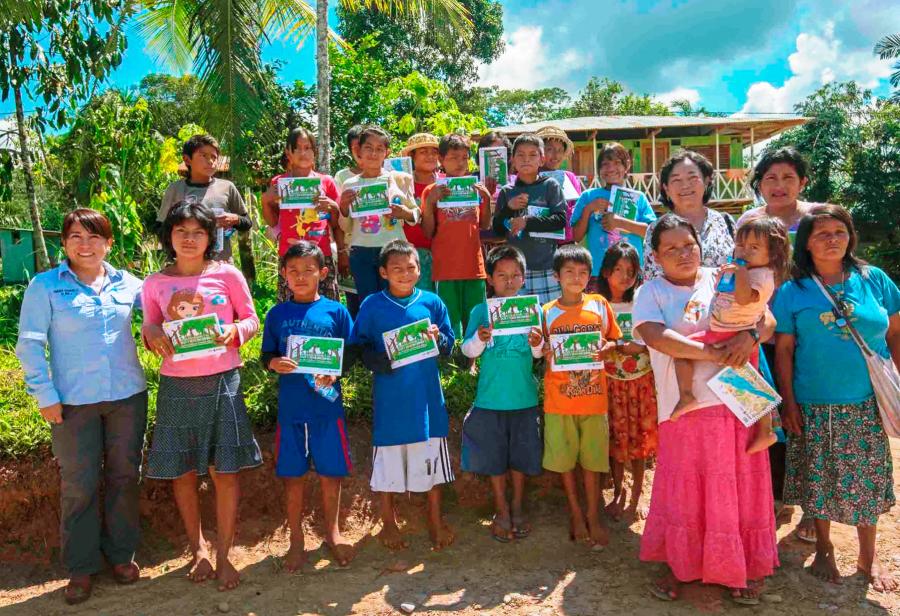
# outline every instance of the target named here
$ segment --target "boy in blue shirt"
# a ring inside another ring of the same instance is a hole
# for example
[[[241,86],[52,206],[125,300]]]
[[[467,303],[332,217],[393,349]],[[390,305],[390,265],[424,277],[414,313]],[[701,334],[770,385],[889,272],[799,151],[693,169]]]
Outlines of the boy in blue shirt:
[[[342,478],[352,471],[340,385],[336,377],[293,373],[297,365],[287,354],[288,336],[297,335],[349,339],[352,323],[349,313],[342,304],[319,295],[319,283],[328,273],[324,255],[318,245],[302,240],[288,249],[281,259],[281,274],[290,288],[292,298],[273,307],[266,315],[261,350],[261,360],[265,368],[279,374],[278,432],[276,439],[276,475],[284,478],[287,518],[290,534],[290,547],[285,559],[285,570],[292,572],[300,568],[305,560],[302,524],[304,480],[312,459],[320,480],[326,529],[325,541],[337,562],[343,567],[354,557],[354,548],[341,535],[338,521]]]
[[[367,297],[361,305],[350,340],[358,347],[365,365],[374,372],[373,403],[373,467],[370,486],[374,492],[379,492],[383,527],[378,537],[387,548],[398,549],[407,546],[400,533],[394,509],[394,493],[428,492],[428,526],[434,549],[438,550],[449,545],[454,539],[453,531],[441,518],[441,485],[454,479],[447,446],[448,418],[440,382],[437,357],[430,357],[394,368],[385,348],[384,333],[424,319],[431,321],[427,333],[435,342],[442,355],[448,356],[455,340],[446,307],[436,294],[415,288],[421,274],[416,249],[408,241],[394,240],[382,247],[379,258],[379,273],[387,282],[388,288]]]
[[[598,173],[603,187],[590,189],[581,194],[575,206],[571,220],[574,241],[580,242],[587,236],[587,247],[592,256],[593,267],[587,292],[594,293],[600,292],[597,284],[603,258],[608,247],[624,239],[636,249],[641,263],[643,263],[643,239],[649,224],[656,220],[656,216],[646,196],[642,195],[638,201],[636,221],[620,217],[609,211],[612,185],[625,186],[625,181],[631,166],[631,159],[628,150],[619,143],[606,143],[598,156]]]
[[[490,476],[496,509],[491,528],[493,538],[503,543],[528,536],[531,529],[524,517],[523,500],[526,475],[536,476],[542,473],[543,438],[541,431],[541,410],[538,405],[537,382],[533,374],[533,360],[542,356],[543,337],[540,327],[533,327],[530,333],[493,336],[486,301],[472,309],[462,348],[463,353],[470,358],[482,357],[475,401],[463,424],[462,451],[462,470]],[[526,269],[525,256],[510,244],[493,248],[487,257],[486,268],[489,281],[497,297],[515,297],[523,285]],[[506,498],[507,472],[511,477],[513,489],[512,512]]]

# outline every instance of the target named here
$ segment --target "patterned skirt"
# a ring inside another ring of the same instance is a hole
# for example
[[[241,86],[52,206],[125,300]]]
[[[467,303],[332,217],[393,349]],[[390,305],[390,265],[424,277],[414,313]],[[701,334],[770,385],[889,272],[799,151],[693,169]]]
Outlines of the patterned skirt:
[[[554,275],[554,270],[529,270],[526,272],[524,285],[519,294],[526,295],[538,295],[539,301],[542,305],[561,297],[561,287]]]
[[[657,401],[652,372],[635,379],[626,380],[607,378],[609,397],[609,412],[611,439],[610,453],[617,462],[622,463],[638,459],[647,459],[656,452],[658,443],[657,424]]]
[[[233,369],[226,372],[207,376],[191,377],[173,377],[161,375],[158,389],[156,422],[147,461],[147,477],[157,479],[174,479],[194,470],[200,476],[206,475],[210,466],[220,473],[233,473],[262,464],[261,452],[252,432],[242,393],[239,369]]]
[[[789,504],[800,505],[806,515],[849,525],[875,525],[881,514],[888,512],[895,503],[892,462],[889,441],[883,429],[876,401],[874,397],[863,402],[852,404],[802,404],[803,434],[799,438],[789,434],[788,441],[784,501]]]

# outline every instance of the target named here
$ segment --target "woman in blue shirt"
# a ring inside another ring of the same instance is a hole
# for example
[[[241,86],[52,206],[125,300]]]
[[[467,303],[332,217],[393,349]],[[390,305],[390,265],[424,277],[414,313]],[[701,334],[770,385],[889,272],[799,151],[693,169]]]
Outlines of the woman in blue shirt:
[[[21,309],[16,353],[24,369],[27,391],[36,398],[42,416],[51,424],[52,450],[59,463],[61,483],[61,532],[62,562],[71,577],[63,596],[70,605],[88,600],[92,587],[91,576],[101,570],[104,558],[112,566],[115,579],[122,584],[134,583],[141,573],[133,558],[139,539],[139,479],[147,409],[146,381],[137,354],[131,327],[132,314],[139,301],[141,281],[125,271],[116,269],[104,261],[113,243],[110,221],[102,214],[90,209],[76,209],[64,217],[62,239],[66,259],[57,267],[35,276],[26,290]],[[102,476],[104,484],[103,514],[101,518],[98,490]]]
[[[816,519],[816,555],[810,572],[836,584],[840,578],[830,537],[830,521],[856,526],[860,544],[858,567],[876,591],[891,592],[899,586],[876,557],[877,521],[895,504],[890,446],[884,431],[863,355],[851,337],[843,317],[837,313],[811,277],[816,276],[829,288],[850,321],[871,348],[900,366],[900,291],[885,273],[854,256],[857,239],[850,215],[840,205],[816,205],[802,218],[797,231],[794,278],[779,288],[773,309],[777,320],[776,372],[784,401],[782,414],[785,431],[789,431],[785,503],[801,505],[805,514]]]

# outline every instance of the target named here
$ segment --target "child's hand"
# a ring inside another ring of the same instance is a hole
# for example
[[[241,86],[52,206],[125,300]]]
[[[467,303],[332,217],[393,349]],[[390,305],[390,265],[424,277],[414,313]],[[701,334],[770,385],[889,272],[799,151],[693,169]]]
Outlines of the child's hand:
[[[427,205],[433,208],[436,207],[438,202],[451,194],[451,191],[446,184],[437,184],[431,190],[426,200]]]
[[[475,191],[480,194],[481,200],[489,202],[493,193],[488,190],[484,184],[480,183],[476,183],[474,186]]]
[[[584,211],[584,215],[607,212],[611,204],[607,199],[597,198],[588,203],[585,207]]]
[[[346,276],[350,275],[349,258],[349,254],[345,252],[339,250],[337,258],[338,271],[341,276]]]
[[[316,201],[316,210],[319,212],[325,212],[334,215],[338,209],[338,206],[336,202],[323,194],[320,194]]]
[[[527,221],[527,217],[523,216],[520,216],[515,218],[510,219],[510,227],[509,232],[511,236],[516,236],[523,232],[525,228]]]
[[[736,245],[733,252],[733,258],[736,260],[745,260],[745,251],[743,247],[739,245]]]
[[[802,435],[803,421],[799,406],[795,401],[784,401],[781,412],[782,422],[784,430],[791,434],[799,436]]]
[[[337,380],[335,376],[329,375],[315,375],[314,380],[316,386],[323,389],[332,386]]]
[[[611,212],[607,211],[602,215],[601,224],[604,230],[608,232],[614,231],[619,228],[618,223],[621,218]]]
[[[527,193],[521,193],[509,199],[507,203],[510,209],[516,211],[525,209],[528,206],[529,198]]]
[[[352,205],[355,200],[357,195],[357,191],[353,189],[346,189],[341,193],[339,203],[342,212],[350,210]]]
[[[491,340],[492,336],[492,327],[479,326],[477,334],[480,341],[486,343]]]
[[[237,326],[234,324],[229,324],[227,325],[222,325],[222,332],[216,338],[216,342],[227,347],[237,340]]]
[[[489,196],[492,197],[496,192],[498,184],[497,179],[489,176],[485,179],[484,184],[485,187],[489,193]]]
[[[218,227],[226,228],[231,228],[238,224],[240,220],[239,216],[237,214],[226,212],[216,216],[216,222]]]
[[[297,368],[297,364],[294,361],[287,357],[277,357],[270,360],[268,367],[271,370],[279,374],[286,374],[290,373]]]
[[[171,341],[160,325],[146,324],[143,329],[143,336],[149,349],[156,354],[164,358],[168,358],[174,355],[175,351]]]
[[[390,216],[396,219],[401,219],[410,222],[415,219],[412,210],[401,204],[391,203],[390,208],[391,211]]]
[[[607,360],[612,353],[616,348],[616,342],[613,340],[604,341],[604,342],[600,350],[594,354],[594,361],[603,361]]]
[[[542,330],[534,325],[528,335],[528,340],[531,347],[536,347],[542,344],[543,339]]]
[[[439,342],[440,331],[438,326],[435,324],[431,324],[427,330],[427,333],[436,343]]]
[[[548,361],[552,361],[553,353],[549,341],[545,339],[543,346],[542,353],[543,357]]]

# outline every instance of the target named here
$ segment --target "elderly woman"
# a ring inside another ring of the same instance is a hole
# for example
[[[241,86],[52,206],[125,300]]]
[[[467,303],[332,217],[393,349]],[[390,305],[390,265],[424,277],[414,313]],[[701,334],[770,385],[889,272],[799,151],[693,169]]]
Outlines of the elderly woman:
[[[649,246],[662,274],[639,288],[632,315],[636,331],[649,347],[658,396],[658,460],[649,514],[641,542],[640,559],[667,563],[670,572],[650,588],[659,599],[671,601],[678,597],[680,583],[700,580],[706,584],[720,584],[732,589],[732,597],[737,603],[758,604],[764,578],[772,574],[778,564],[772,492],[768,456],[763,452],[751,454],[745,453],[752,434],[707,386],[707,381],[724,365],[741,366],[749,359],[749,348],[740,337],[767,338],[775,327],[770,318],[760,326],[759,332],[743,333],[721,345],[710,346],[687,337],[708,328],[717,275],[716,269],[700,267],[703,249],[694,224],[670,212],[655,223]],[[695,365],[693,390],[700,408],[676,421],[669,420],[679,396],[674,366],[674,358],[692,359]]]
[[[682,150],[669,158],[660,170],[661,200],[664,205],[677,215],[689,221],[697,231],[702,250],[702,266],[707,267],[718,267],[727,263],[734,250],[734,220],[729,214],[719,212],[707,207],[713,188],[712,184],[714,172],[712,164],[701,154],[688,150]],[[654,226],[651,222],[644,237],[644,261],[643,280],[650,280],[661,275],[662,271],[649,245]]]
[[[815,205],[801,220],[797,231],[794,278],[779,289],[774,309],[777,319],[776,372],[784,402],[783,414],[784,427],[792,436],[788,442],[785,501],[801,505],[805,513],[815,519],[816,553],[810,573],[837,584],[840,578],[830,537],[831,521],[856,526],[859,540],[858,570],[865,575],[874,589],[889,592],[898,588],[897,582],[880,564],[876,552],[877,521],[895,504],[890,446],[884,431],[863,355],[849,333],[848,320],[871,348],[900,367],[900,291],[885,273],[854,256],[857,238],[850,215],[838,205]],[[841,309],[837,311],[813,279],[819,279]]]
[[[102,570],[104,558],[111,565],[116,582],[127,584],[137,581],[140,571],[133,559],[140,535],[138,503],[140,467],[147,412],[146,382],[130,329],[142,282],[124,270],[117,270],[104,261],[113,244],[111,224],[99,211],[78,208],[64,218],[61,242],[67,258],[57,267],[34,277],[25,293],[20,316],[17,355],[23,366],[27,391],[36,398],[42,416],[51,424],[52,450],[59,463],[61,483],[61,529],[62,561],[71,579],[63,592],[66,603],[75,604],[89,599],[92,588],[91,576]],[[99,492],[102,477],[104,488],[103,510],[101,514]]]

